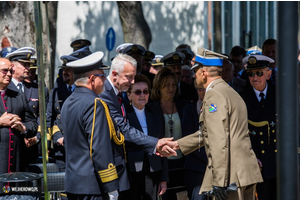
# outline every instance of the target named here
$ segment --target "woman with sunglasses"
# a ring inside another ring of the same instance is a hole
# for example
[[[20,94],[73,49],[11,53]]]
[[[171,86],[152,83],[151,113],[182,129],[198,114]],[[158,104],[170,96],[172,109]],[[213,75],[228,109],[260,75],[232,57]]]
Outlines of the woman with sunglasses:
[[[164,67],[157,73],[153,82],[153,86],[151,98],[154,101],[149,104],[152,110],[155,110],[155,125],[160,128],[160,132],[166,137],[172,137],[176,140],[182,137],[182,124],[183,108],[186,104],[185,100],[178,99],[179,93],[178,81],[176,76],[170,68]],[[168,189],[161,199],[168,200],[172,200],[177,199],[176,193],[186,190],[184,182],[184,168],[185,158],[179,149],[177,152],[177,156],[173,156],[168,158],[168,164],[169,178]]]
[[[129,144],[126,144],[127,150],[127,162],[130,180],[129,198],[133,200],[156,200],[158,195],[162,195],[166,191],[168,178],[167,159],[158,156],[154,154],[151,155],[141,150],[135,148]],[[127,95],[130,102],[126,107],[126,113],[127,119],[130,125],[144,132],[144,134],[150,135],[158,138],[162,138],[165,136],[160,133],[154,121],[153,112],[147,104],[149,99],[149,93],[151,84],[149,79],[144,74],[139,74],[135,76],[134,84],[130,86],[127,92]]]

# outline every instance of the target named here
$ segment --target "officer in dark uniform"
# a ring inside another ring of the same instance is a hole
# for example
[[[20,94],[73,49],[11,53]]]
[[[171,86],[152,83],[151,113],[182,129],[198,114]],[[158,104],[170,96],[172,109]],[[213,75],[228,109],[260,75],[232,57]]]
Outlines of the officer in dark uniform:
[[[39,101],[38,84],[32,82],[28,82],[30,70],[30,66],[35,62],[30,57],[24,58],[21,61],[18,56],[27,52],[32,52],[33,56],[35,53],[35,49],[30,47],[24,47],[14,51],[10,53],[6,56],[12,63],[13,68],[14,72],[12,76],[12,81],[9,85],[22,93],[24,93],[28,102],[31,111],[36,119],[38,124],[40,123],[39,116]],[[25,144],[30,149],[26,149],[29,159],[29,163],[35,163],[38,157],[39,153],[38,148],[39,142],[41,138],[40,132],[39,130],[35,137],[31,138],[25,138]],[[49,90],[45,89],[45,101],[47,105],[49,98],[48,91]],[[41,128],[39,126],[38,130]]]
[[[143,64],[144,60],[144,56],[146,52],[145,48],[142,46],[137,44],[133,44],[128,46],[124,49],[119,52],[128,55],[129,55],[134,58],[137,62],[137,74],[140,74],[142,71]]]
[[[169,68],[176,74],[178,81],[181,79],[181,68],[183,65],[183,60],[185,59],[185,55],[183,53],[179,52],[171,52],[163,57],[160,61],[164,63],[164,66]],[[197,92],[194,86],[184,82],[180,81],[179,84],[179,89],[180,93],[179,98],[183,99],[190,103],[195,102],[198,100]]]
[[[272,72],[269,68],[270,63],[274,63],[274,60],[264,55],[248,55],[243,59],[243,63],[247,65],[247,73],[251,86],[246,88],[240,94],[246,104],[248,113],[248,124],[252,147],[255,153],[259,163],[264,182],[257,184],[257,192],[259,200],[270,200],[277,199],[276,196],[276,156],[277,152],[276,143],[276,103],[275,86],[266,81],[270,79]]]
[[[191,61],[194,57],[195,55],[193,51],[190,50],[192,49],[186,48],[180,48],[178,49],[177,47],[176,52],[180,52],[184,54],[185,56],[184,61],[183,59],[183,64],[185,65],[189,65],[187,66],[192,67],[191,65]]]
[[[102,64],[103,52],[98,51],[84,58],[71,62],[67,63],[67,67],[71,67],[74,72],[74,76],[76,87],[71,96],[65,102],[61,114],[62,127],[64,132],[65,140],[66,160],[65,189],[69,199],[88,199],[99,200],[118,199],[118,192],[129,188],[123,149],[124,137],[118,130],[110,115],[108,107],[98,96],[104,89],[104,84],[106,77],[103,70],[110,68]]]
[[[151,88],[152,90],[153,80],[155,75],[149,72],[152,65],[152,61],[155,57],[155,56],[154,52],[150,51],[146,51],[144,55],[144,56],[143,68],[141,74],[144,74],[148,79],[149,77],[149,79],[151,83]]]
[[[49,103],[47,107],[47,117],[46,121],[49,134],[48,135],[48,140],[53,140],[54,153],[55,161],[64,172],[65,167],[65,152],[63,144],[64,139],[63,134],[61,131],[60,115],[61,109],[65,101],[73,91],[74,91],[75,87],[73,79],[73,73],[72,69],[66,66],[67,63],[72,61],[77,60],[82,56],[91,54],[87,46],[73,52],[72,54],[66,56],[62,56],[61,59],[63,61],[63,65],[61,67],[63,70],[62,75],[64,84],[60,84],[55,88],[51,91],[50,96]]]

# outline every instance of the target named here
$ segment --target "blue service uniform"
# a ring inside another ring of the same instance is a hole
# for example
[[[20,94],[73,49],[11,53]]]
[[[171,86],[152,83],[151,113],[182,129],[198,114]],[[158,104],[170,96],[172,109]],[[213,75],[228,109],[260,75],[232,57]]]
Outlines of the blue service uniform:
[[[261,105],[257,98],[253,89],[251,86],[247,88],[243,91],[240,94],[246,104],[248,113],[248,123],[249,131],[252,147],[255,153],[257,158],[261,161],[263,166],[261,170],[264,181],[263,183],[258,183],[257,188],[258,196],[260,200],[271,199],[276,199],[276,156],[277,152],[276,143],[276,123],[277,125],[276,116],[276,101],[275,88],[272,84],[268,84],[266,96],[264,104],[264,109],[262,109]]]
[[[57,163],[61,169],[63,172],[65,168],[65,151],[63,146],[57,145],[57,140],[62,137],[63,137],[63,134],[61,130],[61,124],[60,120],[61,112],[62,107],[66,99],[69,97],[69,93],[67,89],[66,83],[62,84],[61,84],[57,87],[51,90],[49,101],[47,108],[46,124],[48,129],[49,134],[48,134],[47,138],[50,142],[51,138],[53,140],[54,148],[54,155]]]
[[[110,130],[114,129],[113,133],[119,135],[117,128],[112,119],[111,122],[113,125],[110,128],[108,122],[109,110],[104,110],[104,104],[99,100],[94,101],[99,98],[94,92],[84,87],[76,87],[73,93],[65,102],[61,112],[61,123],[64,134],[66,156],[65,189],[67,193],[90,196],[102,196],[104,199],[107,198],[107,193],[116,190],[122,191],[129,189],[129,185],[124,157],[123,144],[117,144],[111,137]]]

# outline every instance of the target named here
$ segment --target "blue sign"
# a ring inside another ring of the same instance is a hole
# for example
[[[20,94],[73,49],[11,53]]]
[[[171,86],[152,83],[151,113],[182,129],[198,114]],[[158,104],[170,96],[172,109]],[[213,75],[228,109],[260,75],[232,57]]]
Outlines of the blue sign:
[[[114,48],[115,42],[115,38],[116,40],[115,36],[115,32],[112,27],[108,29],[106,36],[106,46],[109,51],[110,51]]]

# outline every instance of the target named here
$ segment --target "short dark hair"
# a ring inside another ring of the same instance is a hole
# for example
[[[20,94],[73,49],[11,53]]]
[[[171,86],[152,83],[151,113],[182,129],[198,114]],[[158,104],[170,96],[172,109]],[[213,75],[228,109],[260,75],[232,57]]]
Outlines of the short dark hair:
[[[133,85],[140,82],[143,82],[147,84],[149,91],[151,87],[151,83],[148,77],[143,74],[137,74],[134,79],[134,83]],[[131,85],[128,90],[128,91],[126,92],[131,93],[132,87],[132,85]]]
[[[160,100],[161,98],[160,90],[166,86],[167,78],[170,76],[174,79],[177,86],[177,87],[174,98],[176,98],[179,96],[179,92],[178,83],[177,77],[175,73],[173,73],[173,71],[167,67],[163,67],[155,76],[153,82],[153,87],[151,95],[151,99],[154,100]]]
[[[242,55],[244,58],[246,55],[246,51],[244,47],[240,46],[234,46],[231,50],[230,55],[233,56],[237,56],[237,57]]]
[[[277,44],[277,40],[270,38],[266,40],[265,40],[262,46],[262,51],[263,51],[265,46],[268,45],[276,45]]]
[[[183,48],[191,49],[190,45],[186,44],[181,44],[177,46],[175,51],[176,51],[180,49],[185,49]]]

